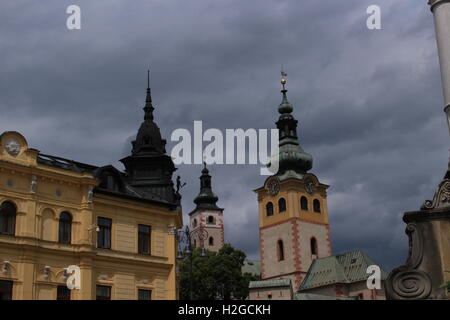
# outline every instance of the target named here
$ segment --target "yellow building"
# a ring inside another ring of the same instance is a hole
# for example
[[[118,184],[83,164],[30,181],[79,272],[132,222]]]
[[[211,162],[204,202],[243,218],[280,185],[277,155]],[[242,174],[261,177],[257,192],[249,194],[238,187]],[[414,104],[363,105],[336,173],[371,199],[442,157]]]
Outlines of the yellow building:
[[[182,227],[182,217],[179,194],[173,189],[172,174],[176,169],[170,157],[165,154],[165,141],[161,137],[159,129],[153,120],[153,109],[150,92],[148,87],[145,109],[145,119],[138,132],[131,155],[121,160],[125,164],[126,172],[121,172],[112,166],[98,167],[43,154],[35,149],[29,148],[26,140],[19,132],[4,132],[0,137],[0,299],[173,299],[177,299],[176,272],[176,249],[175,228]],[[68,290],[67,280],[72,274],[68,266],[78,266],[81,274],[80,289]]]

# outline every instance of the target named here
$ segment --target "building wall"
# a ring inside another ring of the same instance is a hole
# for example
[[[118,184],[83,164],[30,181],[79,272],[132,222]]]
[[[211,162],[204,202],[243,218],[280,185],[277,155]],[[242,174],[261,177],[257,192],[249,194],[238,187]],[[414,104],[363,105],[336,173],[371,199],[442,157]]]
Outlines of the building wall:
[[[306,290],[302,290],[302,293],[309,293],[325,295],[330,296],[353,297],[358,297],[362,300],[385,300],[384,289],[384,280],[381,284],[381,289],[377,290],[368,289],[367,286],[366,281],[359,281],[354,283],[344,284],[332,284]]]
[[[318,257],[325,257],[331,255],[331,244],[329,232],[328,213],[326,194],[327,185],[321,184],[313,174],[306,174],[303,179],[289,179],[280,182],[280,191],[275,195],[270,195],[268,186],[271,179],[277,179],[275,176],[268,178],[262,188],[255,190],[258,195],[260,237],[261,279],[278,278],[291,278],[294,291],[298,289],[311,264],[313,258],[311,254],[311,238],[316,238],[318,250]],[[280,261],[278,255],[277,244],[279,240],[283,241],[285,259]],[[314,184],[314,190],[312,194],[308,193],[305,188],[304,182],[306,178],[311,179]],[[266,206],[270,201],[273,205],[274,211],[272,216],[267,216]],[[283,197],[286,201],[286,211],[279,211],[279,201]],[[306,197],[308,205],[307,211],[302,209],[300,203],[301,197]],[[318,200],[320,204],[320,213],[313,211],[313,200]]]
[[[249,292],[249,300],[292,300],[293,295],[292,293],[292,289],[289,287],[280,287],[276,288],[260,288],[250,289]]]
[[[175,266],[176,242],[172,227],[182,227],[181,212],[173,212],[162,206],[98,194],[91,199],[88,190],[98,183],[90,174],[79,173],[38,164],[36,158],[39,151],[28,148],[26,140],[17,132],[7,132],[0,136],[0,204],[7,200],[13,202],[17,208],[15,231],[14,236],[0,234],[0,268],[6,266],[5,261],[9,262],[6,269],[0,273],[0,280],[13,280],[13,299],[56,299],[57,285],[65,285],[66,279],[64,269],[73,264],[81,267],[81,289],[71,291],[71,299],[95,299],[95,289],[97,284],[111,286],[111,299],[137,299],[137,289],[152,290],[152,299],[177,299]],[[112,218],[112,236],[111,249],[97,249],[97,216]],[[58,243],[58,232],[59,216],[65,210],[72,215],[72,237],[70,245]],[[151,255],[137,254],[138,224],[151,225]],[[19,154],[11,155],[5,149],[6,142],[12,138],[18,140],[21,146]]]

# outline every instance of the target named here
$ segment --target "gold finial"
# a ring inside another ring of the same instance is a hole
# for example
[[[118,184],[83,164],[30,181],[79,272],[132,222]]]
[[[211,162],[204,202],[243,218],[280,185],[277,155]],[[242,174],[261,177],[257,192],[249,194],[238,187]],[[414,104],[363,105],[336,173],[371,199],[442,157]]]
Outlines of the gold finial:
[[[284,70],[284,68],[282,64],[281,71],[281,77],[282,75],[281,81],[280,81],[283,86],[283,90],[285,89],[285,85],[287,81],[285,77],[287,77],[287,73]]]

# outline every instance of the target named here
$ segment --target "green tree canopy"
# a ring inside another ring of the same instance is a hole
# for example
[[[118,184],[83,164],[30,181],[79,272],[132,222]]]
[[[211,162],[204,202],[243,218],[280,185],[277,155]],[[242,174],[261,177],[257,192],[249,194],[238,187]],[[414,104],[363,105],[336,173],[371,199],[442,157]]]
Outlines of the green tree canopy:
[[[207,251],[207,257],[200,257],[200,249],[193,250],[192,257],[192,287],[193,299],[198,300],[214,300],[245,299],[248,295],[248,288],[249,282],[258,278],[249,274],[242,274],[241,270],[246,256],[244,252],[234,249],[230,244],[226,244],[217,252]],[[189,277],[190,261],[189,257],[179,262],[180,299],[190,299],[189,295],[190,281]]]

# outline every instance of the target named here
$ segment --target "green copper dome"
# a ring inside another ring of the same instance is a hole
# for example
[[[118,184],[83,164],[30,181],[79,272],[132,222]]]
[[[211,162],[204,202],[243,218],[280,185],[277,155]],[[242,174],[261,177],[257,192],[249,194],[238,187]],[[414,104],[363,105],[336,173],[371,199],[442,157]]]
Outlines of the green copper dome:
[[[292,116],[293,106],[289,102],[287,98],[287,91],[284,86],[285,82],[284,80],[282,93],[283,97],[278,109],[280,116],[276,124],[279,131],[279,169],[277,175],[286,175],[286,172],[291,171],[302,175],[312,168],[313,161],[313,157],[302,149],[298,142],[297,129],[297,125],[298,121]]]

